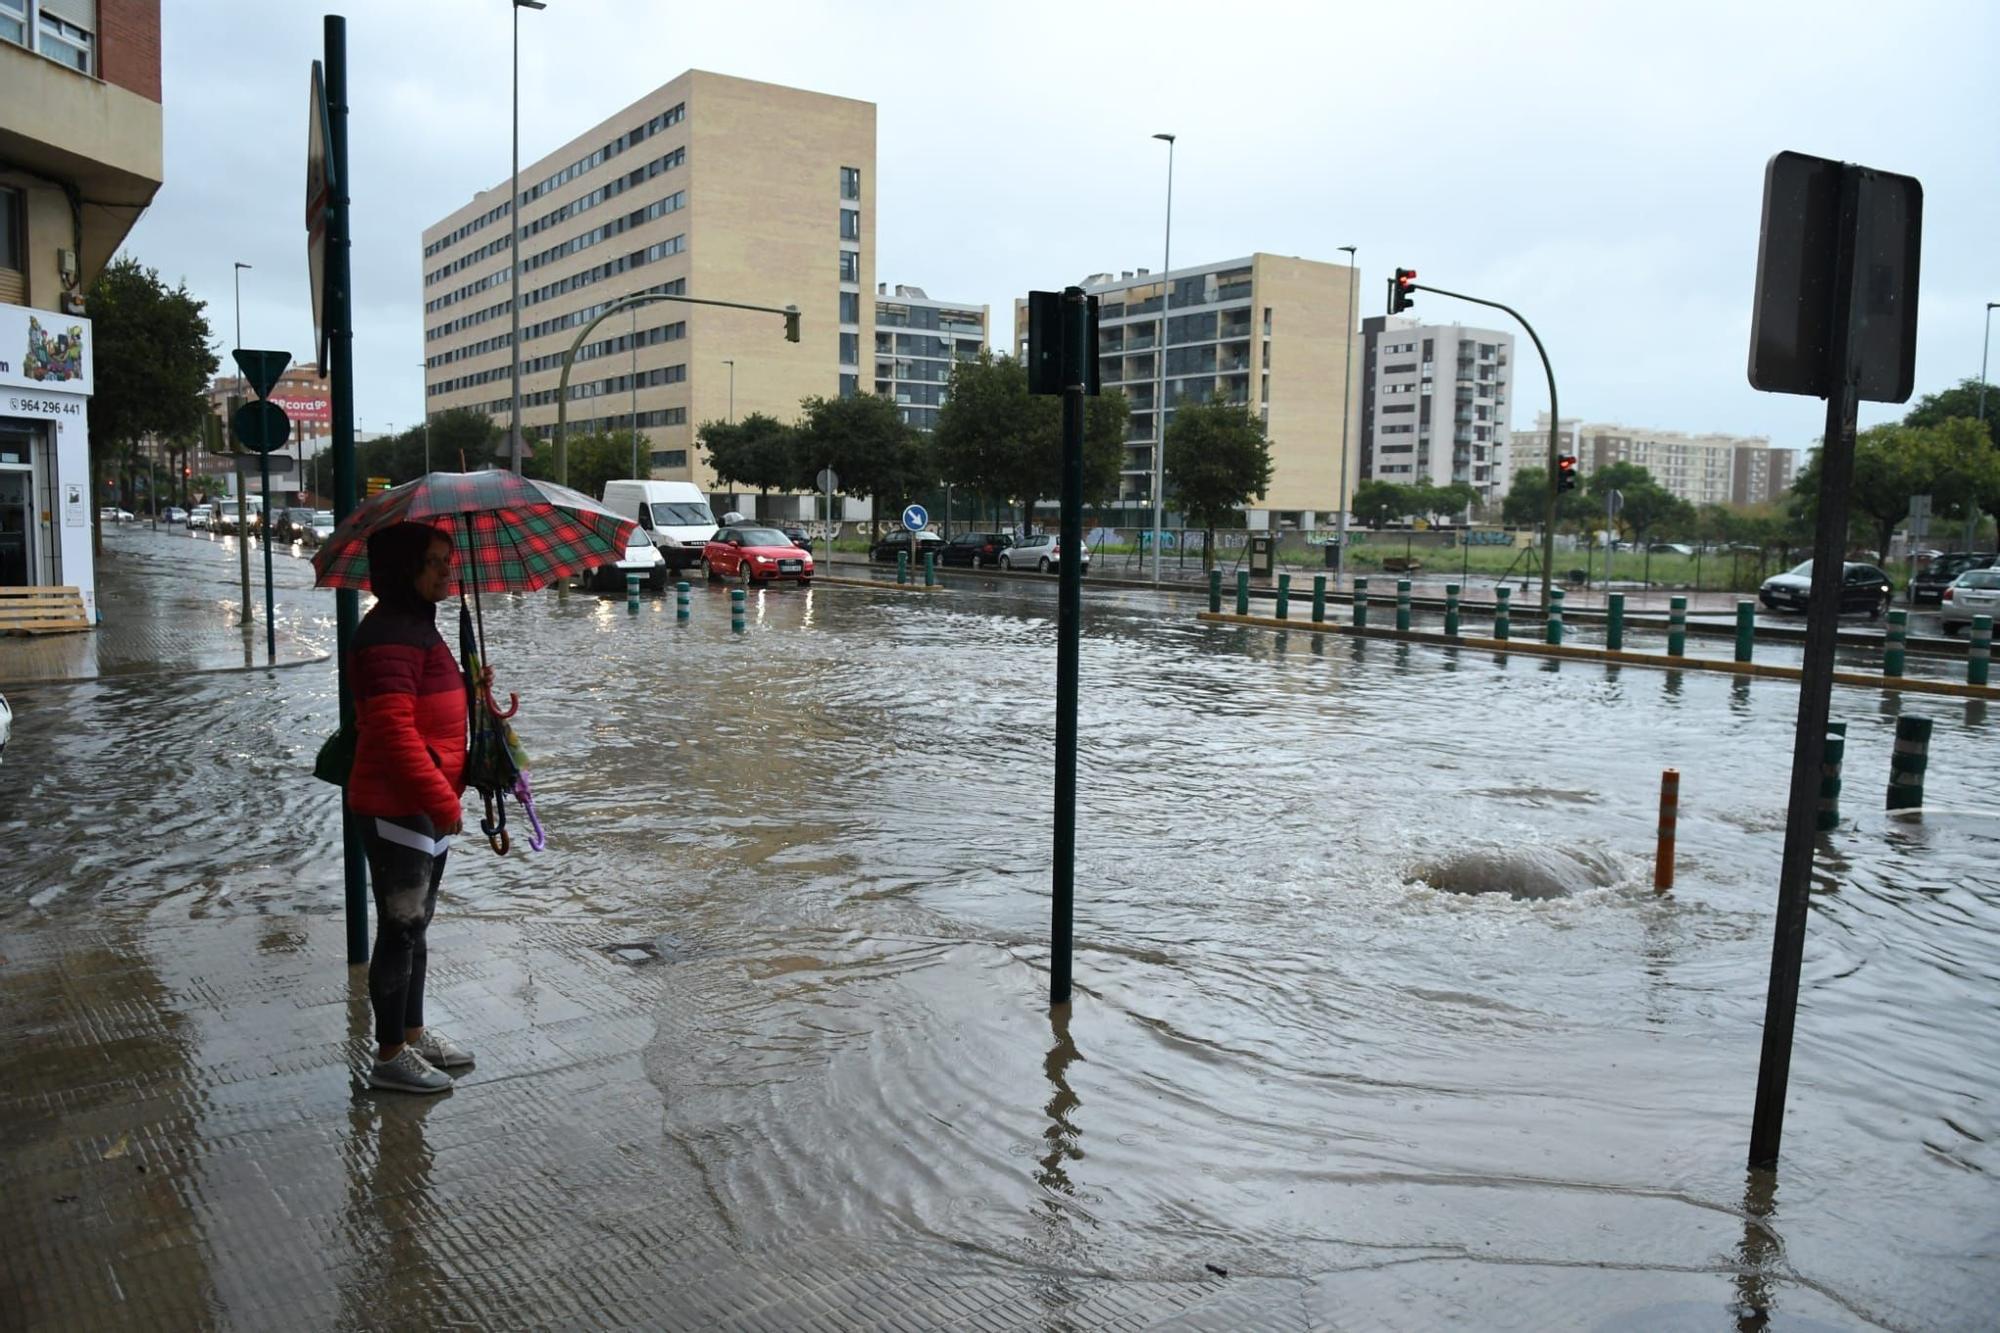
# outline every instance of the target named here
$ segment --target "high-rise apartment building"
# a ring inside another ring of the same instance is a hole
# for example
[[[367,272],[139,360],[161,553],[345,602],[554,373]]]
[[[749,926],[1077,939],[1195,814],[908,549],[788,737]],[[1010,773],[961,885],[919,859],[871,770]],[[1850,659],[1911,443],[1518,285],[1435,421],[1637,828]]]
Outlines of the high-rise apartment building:
[[[875,108],[872,103],[691,70],[520,170],[519,284],[524,436],[546,439],[557,417],[556,390],[564,354],[582,329],[620,297],[649,293],[801,310],[801,342],[786,343],[781,316],[666,300],[615,314],[596,327],[575,357],[567,419],[571,431],[639,429],[649,445],[652,477],[717,485],[695,442],[699,423],[761,412],[792,421],[804,397],[859,393],[863,387],[863,349],[874,346]],[[427,413],[467,407],[506,423],[510,413],[509,203],[505,181],[424,230],[422,243]]]
[[[1347,370],[1356,346],[1349,321],[1354,271],[1346,266],[1257,252],[1248,257],[1152,274],[1148,270],[1094,275],[1081,284],[1100,300],[1099,358],[1103,389],[1123,391],[1131,405],[1127,452],[1118,501],[1126,524],[1151,522],[1153,452],[1161,434],[1159,387],[1164,374],[1166,426],[1180,403],[1220,400],[1248,408],[1264,419],[1274,467],[1269,491],[1246,509],[1249,527],[1289,524],[1310,528],[1329,520],[1338,503],[1343,418],[1348,414]],[[1015,310],[1016,353],[1025,354],[1027,331],[1026,298],[1019,298]],[[1166,504],[1172,522],[1172,489],[1169,477]]]
[[[1508,479],[1514,341],[1508,332],[1456,325],[1425,324],[1405,316],[1374,316],[1363,320],[1364,350],[1360,380],[1360,477],[1399,484],[1470,484],[1486,502],[1504,497]]]
[[[895,400],[903,421],[926,433],[934,428],[947,391],[954,362],[975,359],[987,344],[989,306],[931,299],[920,286],[878,284],[874,308],[874,393]]]
[[[1692,504],[1759,505],[1783,498],[1791,483],[1796,460],[1795,450],[1772,447],[1768,437],[1741,437],[1717,433],[1697,434],[1609,423],[1577,422],[1564,418],[1565,438],[1573,438],[1579,473],[1586,475],[1610,463],[1625,462],[1644,467],[1663,488]],[[1538,414],[1537,431],[1546,435],[1548,419],[1546,412]]]

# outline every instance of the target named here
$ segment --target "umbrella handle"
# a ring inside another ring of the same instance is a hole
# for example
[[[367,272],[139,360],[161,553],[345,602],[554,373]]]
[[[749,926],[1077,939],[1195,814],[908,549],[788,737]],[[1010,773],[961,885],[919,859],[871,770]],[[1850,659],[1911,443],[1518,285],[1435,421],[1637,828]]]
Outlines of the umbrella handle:
[[[510,718],[518,711],[518,695],[510,692],[508,705],[504,711],[498,707],[494,701],[494,697],[490,689],[482,688],[482,694],[486,708],[494,717],[503,720]]]

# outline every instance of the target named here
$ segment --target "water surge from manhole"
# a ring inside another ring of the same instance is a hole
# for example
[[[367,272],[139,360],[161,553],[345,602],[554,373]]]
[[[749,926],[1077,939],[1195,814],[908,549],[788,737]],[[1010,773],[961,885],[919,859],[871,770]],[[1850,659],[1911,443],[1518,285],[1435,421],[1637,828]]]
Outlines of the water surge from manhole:
[[[1537,846],[1517,847],[1487,847],[1470,848],[1415,864],[1406,873],[1406,882],[1422,883],[1436,890],[1469,896],[1499,895],[1519,900],[1543,900],[1573,898],[1594,890],[1612,888],[1628,877],[1624,866],[1610,854],[1590,848]]]

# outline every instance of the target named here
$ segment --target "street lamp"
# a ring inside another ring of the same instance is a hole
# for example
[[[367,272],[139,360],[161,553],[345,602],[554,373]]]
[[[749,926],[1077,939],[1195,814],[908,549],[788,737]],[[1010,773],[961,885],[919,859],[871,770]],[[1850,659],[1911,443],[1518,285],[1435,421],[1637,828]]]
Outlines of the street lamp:
[[[235,312],[236,340],[236,348],[242,348],[240,309],[240,272],[253,266],[245,262],[234,260]]]
[[[1991,315],[1993,310],[2000,307],[2000,302],[1987,302],[1985,309],[1985,334],[1982,346],[1982,356],[1977,413],[1977,419],[1982,422],[1985,420],[1985,407],[1988,355],[1990,344]]]
[[[1349,513],[1348,491],[1349,457],[1348,447],[1349,421],[1352,412],[1351,389],[1352,383],[1354,320],[1357,275],[1355,269],[1356,245],[1337,247],[1349,256],[1350,288],[1345,337],[1346,364],[1341,433],[1340,473],[1338,487],[1337,541],[1334,580],[1337,587],[1343,580],[1348,531]]]
[[[522,473],[521,373],[518,241],[520,237],[519,192],[519,79],[518,74],[519,12],[522,7],[538,10],[546,8],[545,0],[512,0],[513,55],[512,60],[512,171],[507,213],[509,223],[510,315],[510,377],[511,393],[510,438],[513,472]]]
[[[734,367],[736,363],[734,359],[724,359],[723,363],[729,368],[728,420],[732,425],[734,421]]]
[[[630,385],[631,475],[636,479],[639,475],[639,434],[637,404],[638,374],[637,357],[638,344],[637,307],[631,309],[631,364]]]
[[[1152,138],[1168,143],[1169,151],[1165,220],[1165,238],[1161,279],[1161,307],[1159,321],[1159,335],[1156,345],[1157,388],[1154,417],[1156,435],[1152,452],[1153,546],[1153,584],[1157,588],[1161,577],[1161,550],[1163,534],[1164,439],[1166,426],[1165,417],[1165,366],[1170,288],[1167,276],[1171,269],[1171,212],[1173,185],[1173,161],[1177,135],[1170,133],[1155,133]]]

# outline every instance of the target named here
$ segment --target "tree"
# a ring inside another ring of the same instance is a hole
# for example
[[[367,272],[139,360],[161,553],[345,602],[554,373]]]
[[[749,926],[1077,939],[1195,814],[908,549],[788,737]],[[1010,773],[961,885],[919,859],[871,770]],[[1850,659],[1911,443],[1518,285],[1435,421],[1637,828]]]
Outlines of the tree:
[[[1181,404],[1165,434],[1163,464],[1182,513],[1204,530],[1204,569],[1213,565],[1214,529],[1236,509],[1266,492],[1272,476],[1270,449],[1262,421],[1245,408],[1218,400],[1204,405]]]
[[[1367,526],[1381,527],[1386,518],[1393,516],[1399,517],[1408,512],[1408,493],[1405,487],[1377,479],[1359,482],[1353,493],[1350,511]]]
[[[568,486],[593,498],[601,497],[608,480],[647,476],[643,436],[638,440],[642,468],[636,475],[633,470],[634,436],[631,430],[567,436]],[[553,481],[555,470],[555,450],[544,447],[524,462],[523,475]]]
[[[978,358],[954,364],[950,388],[932,436],[940,479],[978,494],[1013,501],[1030,517],[1037,501],[1061,495],[1061,406],[1059,397],[1029,395],[1025,367],[1013,357],[982,352]],[[1086,400],[1083,503],[1098,504],[1115,496],[1124,464],[1129,404],[1123,394],[1115,392]]]
[[[1950,420],[1962,418],[1977,421],[1980,380],[1967,377],[1954,387],[1938,392],[1925,395],[1905,414],[1902,425],[1923,428],[1939,426]],[[1987,390],[1989,415],[1986,426],[1990,439],[1995,416],[2000,416],[2000,397],[1989,383]]]
[[[126,256],[106,265],[90,288],[85,307],[93,325],[95,386],[88,420],[93,478],[106,463],[122,454],[128,458],[145,436],[179,441],[199,438],[209,407],[205,391],[220,362],[210,349],[211,332],[204,314],[206,304],[191,295],[184,284],[169,290],[157,272]],[[101,545],[101,530],[93,538]]]
[[[722,483],[756,490],[766,497],[772,491],[798,491],[811,489],[815,471],[801,459],[797,429],[763,413],[753,413],[736,423],[713,421],[703,423],[697,434],[700,443],[708,452],[710,465]]]
[[[1908,517],[1912,496],[1931,493],[1938,470],[1939,452],[1925,430],[1888,423],[1861,431],[1856,435],[1850,491],[1850,540],[1857,531],[1866,534],[1878,556],[1885,556],[1896,527]],[[1818,453],[1794,476],[1792,509],[1795,519],[1810,531],[1816,526],[1822,457]]]
[[[829,466],[839,475],[843,494],[868,496],[874,501],[872,526],[878,527],[884,511],[897,509],[912,496],[937,481],[928,440],[900,418],[893,400],[864,392],[846,397],[811,397],[802,402],[803,419],[797,430],[799,460],[809,474]]]

